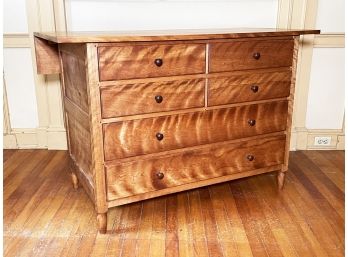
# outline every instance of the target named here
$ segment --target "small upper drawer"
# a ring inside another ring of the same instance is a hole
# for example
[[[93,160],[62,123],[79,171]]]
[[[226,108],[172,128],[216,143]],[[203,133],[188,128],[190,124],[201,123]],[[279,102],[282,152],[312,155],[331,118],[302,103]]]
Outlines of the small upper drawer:
[[[286,39],[284,40],[258,40],[238,41],[223,43],[214,43],[210,44],[209,72],[218,72],[240,70],[266,68],[292,66],[293,48],[295,42],[291,39]]]
[[[208,80],[208,105],[210,106],[244,102],[262,100],[285,97],[289,96],[290,92],[291,77],[292,73],[289,69],[288,71],[278,72],[255,72],[251,73],[247,72],[242,72],[237,75],[222,75],[218,77],[213,77]]]
[[[205,78],[199,78],[197,79],[176,80],[168,81],[156,81],[140,83],[131,83],[127,84],[119,82],[112,82],[113,84],[109,86],[101,87],[101,100],[102,118],[107,118],[130,115],[174,110],[199,107],[204,107],[204,102]]]
[[[98,48],[99,64],[99,75],[101,81],[124,79],[139,78],[155,77],[179,75],[205,73],[205,44],[175,44],[159,45],[155,45],[142,45],[120,46],[102,46]]]

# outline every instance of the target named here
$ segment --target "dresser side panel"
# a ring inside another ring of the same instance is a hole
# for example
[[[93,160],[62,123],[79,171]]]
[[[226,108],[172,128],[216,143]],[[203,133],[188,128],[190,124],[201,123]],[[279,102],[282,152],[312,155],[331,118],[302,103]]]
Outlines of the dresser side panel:
[[[74,165],[72,165],[80,181],[92,199],[94,202],[94,171],[92,166],[91,142],[89,139],[91,138],[89,117],[88,110],[87,86],[85,62],[86,56],[86,48],[84,44],[61,44],[59,48],[62,67],[63,72],[62,77],[63,96],[64,100],[65,120],[68,138],[69,153]]]
[[[86,47],[82,44],[64,44],[60,46],[60,53],[62,60],[62,64],[64,68],[63,76],[65,85],[64,94],[69,100],[81,109],[86,113],[88,113],[88,106],[87,85],[86,68],[85,64],[86,54]]]

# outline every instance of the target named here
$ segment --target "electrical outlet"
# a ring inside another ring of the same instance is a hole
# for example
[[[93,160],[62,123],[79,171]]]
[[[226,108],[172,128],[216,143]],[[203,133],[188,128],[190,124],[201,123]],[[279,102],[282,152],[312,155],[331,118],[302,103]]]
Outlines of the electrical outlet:
[[[315,137],[314,140],[314,145],[318,146],[329,145],[331,144],[331,137]]]

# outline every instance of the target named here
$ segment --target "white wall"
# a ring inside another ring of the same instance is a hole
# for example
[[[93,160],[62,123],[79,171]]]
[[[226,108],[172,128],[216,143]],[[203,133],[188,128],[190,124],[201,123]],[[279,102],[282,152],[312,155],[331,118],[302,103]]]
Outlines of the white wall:
[[[322,33],[333,33],[337,32],[344,33],[344,10],[345,12],[344,4],[344,0],[319,0],[318,5],[318,12],[316,25],[317,29],[320,29]]]
[[[309,93],[306,122],[306,126],[310,129],[341,129],[343,120],[344,110],[344,48],[314,48],[313,53]]]
[[[6,33],[28,33],[28,29],[27,20],[25,0],[4,0],[3,3],[3,21],[4,23],[3,28],[3,32]]]
[[[4,73],[6,84],[11,126],[13,128],[34,128],[38,127],[38,120],[37,105],[35,93],[35,87],[33,73],[31,52],[31,48],[4,48]]]
[[[33,74],[32,57],[30,48],[5,48],[3,53],[4,67],[3,66],[6,84],[11,126],[13,128],[34,128],[38,127],[38,118],[37,105],[35,93],[35,86]],[[28,27],[26,11],[26,0],[4,0],[4,33],[14,34],[19,33],[28,33]]]
[[[249,27],[276,27],[278,4],[278,0],[232,0],[228,1],[220,0],[151,0],[138,1],[120,0],[116,1],[104,0],[99,1],[83,0],[70,0],[68,10],[68,29],[75,31],[84,31],[88,30],[95,31],[127,30],[176,29],[203,28]]]
[[[341,129],[343,124],[344,114],[344,48],[314,48],[313,52],[310,82],[309,88],[308,103],[306,121],[306,127],[310,129]],[[344,32],[344,0],[319,0],[318,7],[317,21],[316,26],[324,33],[333,33]]]

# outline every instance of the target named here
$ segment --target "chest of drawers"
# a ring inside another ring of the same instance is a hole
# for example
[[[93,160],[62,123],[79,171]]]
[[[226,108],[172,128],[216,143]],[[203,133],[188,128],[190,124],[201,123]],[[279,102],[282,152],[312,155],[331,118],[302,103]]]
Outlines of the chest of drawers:
[[[34,33],[38,73],[45,74],[61,73],[64,108],[72,175],[74,186],[82,185],[95,204],[99,232],[106,233],[106,212],[112,207],[176,192],[277,170],[279,189],[283,186],[285,173],[287,169],[297,55],[300,34],[320,33],[315,30],[280,30],[244,29],[246,30],[144,32],[99,34],[87,33]]]

